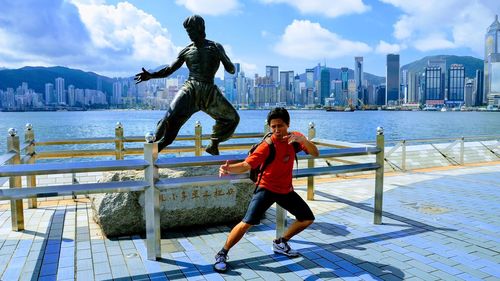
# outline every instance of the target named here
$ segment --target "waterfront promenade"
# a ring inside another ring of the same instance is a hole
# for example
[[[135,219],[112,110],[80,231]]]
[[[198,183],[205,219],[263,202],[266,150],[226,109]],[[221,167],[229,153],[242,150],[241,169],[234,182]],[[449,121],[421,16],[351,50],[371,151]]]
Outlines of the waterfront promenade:
[[[291,259],[273,254],[271,250],[271,241],[275,235],[274,208],[271,208],[262,224],[253,228],[229,254],[230,272],[219,274],[212,271],[213,256],[221,248],[231,226],[206,227],[180,232],[165,233],[162,238],[162,260],[155,262],[147,261],[145,242],[139,237],[125,237],[110,240],[103,237],[98,227],[91,218],[92,211],[87,199],[51,201],[42,201],[38,209],[25,209],[26,230],[22,232],[11,232],[10,212],[6,203],[0,209],[0,280],[242,280],[407,280],[500,280],[500,161],[483,164],[422,170],[405,173],[387,173],[384,179],[384,213],[382,225],[373,225],[373,195],[374,181],[371,174],[345,179],[316,179],[315,201],[310,202],[316,216],[316,223],[295,238],[291,244],[303,254],[300,258]],[[305,183],[299,180],[296,186],[300,194],[305,196]]]

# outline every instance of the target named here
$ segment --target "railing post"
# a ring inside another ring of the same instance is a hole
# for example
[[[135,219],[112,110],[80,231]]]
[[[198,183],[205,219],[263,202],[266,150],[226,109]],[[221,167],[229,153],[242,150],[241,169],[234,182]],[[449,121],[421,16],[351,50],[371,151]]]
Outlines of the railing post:
[[[383,192],[384,165],[384,136],[382,127],[378,127],[377,130],[376,142],[377,148],[381,150],[376,156],[376,163],[380,166],[376,170],[375,182],[374,215],[374,224],[382,224],[382,214]]]
[[[117,122],[115,128],[115,150],[116,160],[123,160],[124,158],[124,144],[123,139],[124,133],[122,124],[119,122]]]
[[[160,206],[160,191],[155,187],[155,183],[159,180],[159,173],[158,168],[154,165],[158,157],[158,143],[153,141],[156,139],[153,133],[148,133],[145,138],[146,142],[144,145],[144,158],[149,164],[145,171],[145,180],[149,185],[145,192],[145,210],[147,255],[149,260],[157,260],[161,257]]]
[[[264,120],[264,135],[265,135],[270,132],[270,128],[268,122],[267,124],[267,120]]]
[[[283,236],[284,232],[285,232],[286,224],[287,212],[285,209],[278,205],[276,205],[276,237],[277,239]]]
[[[195,124],[195,156],[201,156],[202,154],[202,128],[201,123],[200,121],[196,121]]]
[[[406,140],[402,140],[402,168],[403,172],[406,172],[407,171],[406,166]]]
[[[464,138],[462,135],[460,142],[460,164],[462,165],[466,164],[464,162]]]
[[[307,178],[307,200],[314,200],[314,177],[312,176]],[[316,136],[315,124],[312,122],[310,122],[309,125],[308,135],[308,139],[311,140]],[[314,159],[308,159],[308,168],[314,168]]]
[[[11,200],[11,209],[12,231],[19,231],[24,230],[24,222],[23,203],[23,199],[17,200]],[[10,128],[8,131],[9,136],[7,138],[7,152],[13,152],[16,154],[10,163],[13,165],[20,164],[20,149],[19,136],[17,136],[17,132],[14,128]],[[21,176],[14,176],[9,178],[9,188],[22,188]]]
[[[30,145],[27,148],[26,154],[30,156],[29,161],[28,159],[28,164],[34,164],[35,162],[35,149],[34,136],[34,132],[32,124],[28,123],[27,123],[25,127],[25,143]],[[26,177],[27,185],[27,186],[31,188],[35,188],[36,186],[36,175],[31,175]],[[37,208],[37,198],[29,198],[27,199],[28,203],[28,208]]]

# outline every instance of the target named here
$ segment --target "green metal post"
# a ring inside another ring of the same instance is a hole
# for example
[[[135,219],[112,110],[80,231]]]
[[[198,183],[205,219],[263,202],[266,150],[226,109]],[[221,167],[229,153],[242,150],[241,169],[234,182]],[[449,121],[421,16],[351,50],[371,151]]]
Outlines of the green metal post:
[[[30,156],[29,161],[28,159],[28,164],[34,164],[35,162],[35,156],[36,156],[35,152],[34,131],[32,125],[33,124],[27,123],[25,127],[25,142],[26,144],[30,144],[27,148],[26,154]],[[27,186],[31,188],[35,188],[36,186],[36,175],[31,175],[26,177],[27,182]],[[29,198],[27,199],[28,203],[28,208],[37,208],[37,199],[35,198]]]
[[[115,128],[115,154],[116,160],[123,160],[124,158],[124,142],[123,136],[124,138],[124,132],[122,124],[119,122],[117,122]]]
[[[462,165],[466,164],[464,162],[464,138],[462,135],[460,142],[460,164]]]
[[[307,200],[314,200],[314,177],[312,176],[307,178]],[[315,124],[312,122],[310,122],[309,125],[308,135],[308,139],[311,140],[316,136]],[[314,163],[315,159],[308,159],[308,168],[314,168],[315,164]]]
[[[23,199],[17,200],[11,200],[11,209],[12,231],[20,231],[24,230],[24,222],[23,203]],[[17,136],[17,132],[13,127],[8,130],[9,135],[7,139],[7,152],[13,152],[17,155],[11,160],[11,164],[14,165],[20,164],[20,149],[19,136]],[[21,176],[14,176],[9,178],[9,188],[22,188]]]
[[[407,171],[406,166],[406,140],[402,140],[402,168],[403,172],[406,172]]]
[[[155,187],[155,183],[159,180],[159,173],[158,169],[155,165],[155,163],[158,158],[158,143],[153,141],[156,139],[153,133],[148,133],[146,136],[146,142],[144,145],[144,158],[149,164],[145,171],[145,179],[149,184],[148,188],[145,191],[145,205],[146,233],[147,255],[149,260],[158,260],[161,256],[160,207],[160,191]]]
[[[202,154],[202,128],[201,123],[200,121],[196,121],[195,126],[195,156],[201,156]]]
[[[377,147],[380,151],[376,156],[376,163],[380,166],[376,171],[375,184],[374,215],[374,224],[382,224],[382,215],[383,193],[383,189],[384,167],[384,141],[383,128],[378,126],[377,131],[376,141]]]

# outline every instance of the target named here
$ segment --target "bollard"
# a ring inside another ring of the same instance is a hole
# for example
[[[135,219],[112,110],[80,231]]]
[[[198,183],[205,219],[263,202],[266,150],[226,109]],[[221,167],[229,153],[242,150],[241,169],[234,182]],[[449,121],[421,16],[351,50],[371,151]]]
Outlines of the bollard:
[[[149,260],[158,260],[161,256],[160,207],[160,191],[155,187],[155,183],[159,180],[159,173],[158,168],[154,165],[158,157],[158,143],[153,141],[156,139],[153,133],[148,133],[145,138],[146,142],[144,145],[144,158],[149,164],[145,171],[145,180],[149,185],[145,191],[145,207],[146,229],[146,233],[147,255]]]
[[[383,192],[383,188],[384,166],[384,141],[383,128],[378,126],[377,131],[376,142],[377,148],[381,150],[376,156],[376,162],[380,167],[376,169],[375,184],[375,188],[374,209],[374,224],[382,224],[382,214]]]
[[[200,121],[196,121],[195,124],[195,156],[201,156],[202,154],[202,128],[201,123]]]
[[[307,178],[307,200],[314,200],[314,177],[312,176]],[[308,139],[311,140],[316,136],[315,124],[312,122],[310,122],[309,125],[308,135]],[[314,163],[315,159],[308,159],[308,168],[314,168],[315,164]]]
[[[122,124],[118,121],[115,126],[115,154],[116,160],[123,160],[124,158],[124,140],[123,135],[124,137],[124,132]]]
[[[28,164],[34,164],[35,162],[35,151],[34,132],[32,124],[28,123],[25,126],[25,142],[26,144],[30,144],[27,148],[26,154],[30,156],[29,161],[28,159]],[[27,186],[31,188],[35,188],[36,186],[36,175],[29,175],[31,176],[26,176]],[[37,208],[37,198],[29,198],[27,199],[28,203],[28,208]]]
[[[406,166],[406,140],[402,140],[402,171],[405,172],[407,171]]]
[[[12,231],[19,231],[24,230],[24,222],[23,203],[23,199],[17,200],[11,200],[11,209]],[[20,149],[19,136],[17,136],[17,132],[14,128],[10,128],[8,131],[9,136],[7,138],[7,152],[12,152],[16,153],[15,157],[12,159],[11,164],[14,165],[20,164]],[[9,180],[9,188],[22,188],[21,176],[12,176]]]
[[[464,138],[462,135],[460,142],[460,165],[464,165]]]

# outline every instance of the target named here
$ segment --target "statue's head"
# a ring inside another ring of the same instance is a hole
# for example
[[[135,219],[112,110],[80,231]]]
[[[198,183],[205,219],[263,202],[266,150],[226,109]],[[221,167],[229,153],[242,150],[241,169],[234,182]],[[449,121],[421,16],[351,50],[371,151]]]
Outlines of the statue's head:
[[[205,31],[205,25],[204,20],[201,16],[197,15],[193,15],[185,19],[186,20],[182,23],[187,32],[190,38],[193,42],[200,40],[205,39],[206,36]]]

